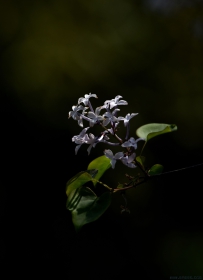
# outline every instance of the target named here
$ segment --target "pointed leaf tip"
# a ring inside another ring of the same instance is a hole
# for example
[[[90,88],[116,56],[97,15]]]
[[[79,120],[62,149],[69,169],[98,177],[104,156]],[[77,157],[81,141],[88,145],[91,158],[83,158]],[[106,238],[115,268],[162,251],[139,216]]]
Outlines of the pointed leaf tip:
[[[163,166],[159,164],[156,164],[152,166],[148,172],[149,175],[151,176],[161,174],[163,171]]]
[[[175,131],[177,130],[177,126],[174,124],[169,124],[149,123],[151,124],[147,124],[140,127],[136,130],[136,135],[141,138],[143,138],[146,142],[150,140],[152,138],[159,135]]]

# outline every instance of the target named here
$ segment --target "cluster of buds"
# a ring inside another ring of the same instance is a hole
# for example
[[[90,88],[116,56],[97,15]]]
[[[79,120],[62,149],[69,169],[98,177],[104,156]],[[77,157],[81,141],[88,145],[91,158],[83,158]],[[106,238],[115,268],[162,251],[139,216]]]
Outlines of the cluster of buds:
[[[119,95],[115,97],[115,99],[105,101],[103,106],[98,107],[94,110],[91,104],[90,99],[91,97],[98,98],[96,94],[92,94],[90,93],[78,99],[78,103],[76,106],[72,106],[72,111],[69,112],[69,118],[73,117],[72,118],[77,121],[79,126],[83,128],[83,119],[89,123],[89,126],[83,129],[80,134],[72,137],[72,141],[76,143],[75,153],[76,155],[80,147],[84,144],[88,144],[89,146],[87,150],[89,155],[92,148],[96,146],[97,143],[105,143],[112,146],[119,146],[125,148],[125,152],[119,152],[114,155],[112,151],[109,149],[104,150],[105,156],[109,158],[111,162],[112,168],[115,168],[116,161],[119,160],[125,165],[131,168],[136,168],[135,161],[134,162],[136,155],[135,151],[137,148],[137,142],[145,139],[139,138],[135,140],[133,137],[129,137],[130,124],[129,121],[139,113],[134,113],[128,114],[124,117],[117,115],[120,110],[117,106],[124,105],[129,105],[125,100],[119,100],[123,97]],[[120,121],[123,121],[124,125],[126,128],[126,135],[124,140],[117,135],[118,125]],[[104,129],[99,135],[95,136],[91,133],[87,134],[87,130],[95,125],[99,125]],[[110,142],[110,137],[113,137],[117,142]],[[102,114],[99,113],[103,110],[107,111]]]

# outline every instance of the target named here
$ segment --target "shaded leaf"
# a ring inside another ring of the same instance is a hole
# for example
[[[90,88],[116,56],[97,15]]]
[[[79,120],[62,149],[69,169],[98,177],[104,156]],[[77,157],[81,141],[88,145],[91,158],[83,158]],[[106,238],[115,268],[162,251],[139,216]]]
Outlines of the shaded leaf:
[[[141,138],[143,138],[146,142],[150,140],[152,138],[161,134],[172,132],[177,130],[177,126],[174,124],[165,124],[153,123],[149,123],[151,124],[147,124],[140,127],[136,130],[136,135]]]
[[[159,164],[156,164],[152,166],[148,172],[149,175],[151,176],[161,174],[163,170],[163,166]]]
[[[68,197],[70,193],[74,190],[85,184],[87,182],[92,181],[92,176],[87,172],[84,171],[80,172],[73,177],[67,182],[66,187],[66,194]]]
[[[76,189],[73,190],[73,192],[72,190],[68,196],[66,206],[67,209],[71,211],[75,209],[77,206],[81,198],[81,190],[80,192],[81,187],[80,187]]]
[[[144,167],[145,157],[143,156],[137,156],[136,159],[136,161],[140,163],[140,164],[143,168],[144,169],[146,168]]]
[[[84,187],[79,189],[80,200],[77,204],[76,208],[72,211],[72,220],[76,231],[80,231],[81,227],[88,223],[92,222],[98,219],[107,209],[110,205],[111,201],[111,194],[112,193],[108,192],[103,193],[100,197],[97,197],[95,193],[90,189],[88,187]]]
[[[96,169],[92,169],[90,170],[86,170],[86,172],[90,174],[92,177],[92,178],[96,178],[95,177],[98,172],[98,170]]]
[[[88,166],[88,170],[90,170],[95,169],[99,171],[97,172],[99,173],[95,174],[94,178],[97,180],[99,180],[106,170],[110,168],[111,167],[110,160],[111,159],[107,158],[104,154],[103,156],[101,156],[93,160]],[[98,183],[95,181],[92,183],[95,185]]]

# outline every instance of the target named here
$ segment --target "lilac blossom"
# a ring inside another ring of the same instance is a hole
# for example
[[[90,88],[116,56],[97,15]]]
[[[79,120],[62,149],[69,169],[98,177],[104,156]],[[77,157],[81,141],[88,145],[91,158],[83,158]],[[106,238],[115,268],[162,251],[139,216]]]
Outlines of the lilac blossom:
[[[74,143],[78,144],[75,149],[75,153],[76,155],[78,151],[82,144],[86,143],[86,139],[87,135],[86,137],[86,131],[90,128],[88,127],[86,128],[84,128],[79,135],[77,135],[72,137],[72,142],[76,142]]]
[[[69,118],[71,118],[71,116],[74,120],[78,120],[80,116],[81,115],[77,113],[81,110],[83,110],[84,113],[84,110],[87,108],[81,105],[77,106],[72,106],[72,110],[74,111],[70,111],[69,114]]]
[[[72,106],[72,110],[74,111],[70,111],[69,114],[69,118],[72,117],[73,119],[78,121],[78,125],[82,127],[83,127],[83,115],[86,114],[85,110],[89,108],[87,107],[85,107],[81,105],[77,106]],[[82,111],[82,113],[79,113],[79,111]]]
[[[92,148],[93,147],[95,147],[98,142],[97,139],[98,141],[98,137],[96,137],[91,133],[88,134],[90,135],[86,135],[85,143],[87,144],[91,144],[90,145],[87,150],[88,151],[88,155],[89,155]]]
[[[107,112],[102,115],[106,118],[105,119],[103,122],[103,125],[106,126],[111,122],[113,123],[118,122],[118,120],[115,116],[116,112],[119,111],[120,111],[120,109],[116,109],[111,113],[112,112]]]
[[[95,112],[90,111],[89,113],[88,111],[88,116],[91,120],[90,121],[90,125],[91,127],[95,124],[101,121],[104,121],[104,117],[99,115],[102,108],[102,106],[98,107],[97,107],[95,111]]]
[[[72,106],[72,111],[69,112],[69,118],[71,117],[78,122],[79,126],[83,127],[83,121],[87,121],[89,124],[89,126],[81,131],[80,134],[72,137],[72,141],[77,145],[75,149],[75,153],[76,155],[81,145],[85,144],[89,145],[87,151],[89,156],[91,151],[98,143],[102,143],[107,144],[113,146],[120,146],[127,149],[127,153],[119,152],[114,155],[112,151],[107,148],[104,152],[105,156],[110,159],[111,164],[113,169],[115,167],[116,161],[119,160],[125,165],[131,168],[135,168],[136,166],[134,160],[136,153],[130,154],[132,150],[128,148],[137,149],[137,142],[144,139],[140,138],[136,140],[133,137],[129,138],[129,130],[130,126],[129,121],[139,113],[129,113],[124,117],[121,116],[117,117],[117,112],[121,111],[116,107],[119,105],[127,105],[128,103],[124,100],[120,100],[123,96],[118,95],[113,99],[105,101],[103,105],[95,109],[93,109],[89,99],[92,97],[97,98],[97,94],[92,94],[90,93],[78,99],[78,106]],[[125,142],[117,135],[118,127],[120,121],[123,121],[126,128],[126,132]],[[95,135],[91,133],[88,134],[86,133],[89,128],[95,126],[93,125],[97,124],[105,130],[98,135]],[[116,142],[110,142],[109,135],[115,139],[116,139]],[[107,111],[102,115],[100,113],[103,108]],[[108,129],[104,127],[111,125]],[[85,106],[80,105],[82,102]],[[114,108],[112,112],[111,111],[112,108]]]
[[[128,105],[127,101],[123,100],[118,100],[123,97],[119,95],[118,94],[115,98],[115,99],[105,101],[104,105],[105,104],[109,105],[110,109],[111,109],[116,106],[121,105]]]
[[[133,162],[136,155],[134,152],[133,154],[132,154],[129,156],[125,156],[120,159],[124,165],[125,165],[131,168],[136,168],[136,166]]]
[[[105,156],[109,158],[110,159],[110,163],[111,163],[113,170],[115,167],[116,161],[120,159],[124,156],[123,152],[119,152],[114,155],[113,156],[113,152],[111,150],[107,149],[104,151]]]
[[[145,140],[141,138],[139,138],[136,140],[132,137],[127,141],[125,142],[120,146],[125,147],[134,147],[132,148],[137,149],[137,142],[141,140]]]
[[[83,119],[85,118],[86,120],[86,117],[84,116],[87,112],[84,111],[88,109],[88,107],[84,107],[84,109],[82,111],[81,115],[79,116],[78,123],[79,126],[83,127]]]
[[[124,117],[120,116],[119,115],[118,120],[123,120],[124,122],[124,126],[127,126],[129,123],[130,119],[131,119],[139,113],[135,113],[129,114],[129,113]]]
[[[96,94],[90,94],[92,93],[88,94],[85,94],[85,96],[78,99],[78,104],[83,103],[84,103],[85,106],[88,106],[89,104],[89,100],[91,97],[98,98]]]

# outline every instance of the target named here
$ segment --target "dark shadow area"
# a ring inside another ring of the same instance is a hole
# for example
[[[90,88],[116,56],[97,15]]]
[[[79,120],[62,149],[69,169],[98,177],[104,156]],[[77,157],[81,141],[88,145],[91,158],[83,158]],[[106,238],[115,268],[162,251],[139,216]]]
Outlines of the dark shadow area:
[[[76,157],[72,137],[79,134],[82,129],[72,119],[68,119],[68,113],[81,97],[91,92],[97,94],[99,98],[92,101],[94,108],[103,105],[104,101],[120,95],[129,102],[128,106],[120,108],[122,117],[129,113],[140,113],[131,122],[131,135],[135,138],[135,131],[138,127],[147,123],[175,123],[178,127],[178,131],[154,138],[147,145],[144,152],[148,166],[158,163],[163,165],[166,172],[192,166],[203,162],[202,134],[203,116],[202,106],[203,102],[202,58],[203,46],[203,11],[201,1],[112,1],[103,3],[52,1],[31,1],[29,6],[24,0],[18,2],[0,0],[0,71],[1,163],[0,194],[0,255],[2,267],[1,273],[9,278],[22,277],[29,279],[33,276],[42,278],[69,279],[81,277],[99,279],[168,279],[172,276],[203,276],[203,234],[202,211],[202,175],[203,165],[159,176],[148,182],[126,193],[130,213],[121,214],[122,196],[116,195],[110,208],[97,221],[84,226],[77,235],[71,220],[71,214],[66,208],[66,182],[77,173],[86,169],[90,161],[103,154],[105,145],[99,144],[87,155],[86,147],[81,147]],[[108,170],[102,179],[112,185],[125,181],[122,165],[118,165],[115,170]]]

